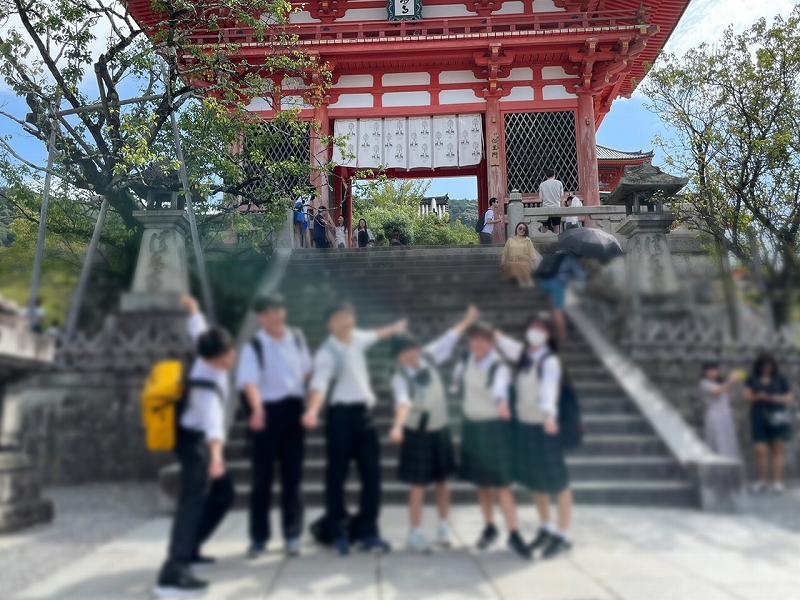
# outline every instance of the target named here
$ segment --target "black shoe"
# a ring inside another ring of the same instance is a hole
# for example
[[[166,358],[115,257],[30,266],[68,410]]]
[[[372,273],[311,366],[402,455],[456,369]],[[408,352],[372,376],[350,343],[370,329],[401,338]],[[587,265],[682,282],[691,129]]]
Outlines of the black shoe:
[[[528,545],[528,549],[532,554],[544,547],[550,540],[553,536],[549,531],[543,528],[539,528],[536,538]]]
[[[542,558],[549,559],[565,553],[572,549],[572,544],[562,536],[558,535],[551,535],[551,539],[544,547],[542,551]]]
[[[196,578],[188,567],[180,567],[167,565],[162,569],[156,586],[154,590],[154,594],[156,598],[190,598],[195,597],[203,593],[208,588],[208,583],[202,580]]]
[[[266,553],[267,549],[266,542],[258,541],[259,542],[253,541],[248,548],[246,555],[249,560],[254,560],[260,557]]]
[[[192,567],[203,567],[212,565],[216,563],[216,559],[212,557],[203,555],[199,553],[193,556],[190,562]]]
[[[491,523],[486,525],[477,543],[477,548],[480,550],[485,550],[495,543],[498,537],[498,531],[495,525]]]
[[[520,557],[526,560],[532,560],[532,555],[529,548],[517,531],[513,531],[509,536],[507,545],[509,549]]]

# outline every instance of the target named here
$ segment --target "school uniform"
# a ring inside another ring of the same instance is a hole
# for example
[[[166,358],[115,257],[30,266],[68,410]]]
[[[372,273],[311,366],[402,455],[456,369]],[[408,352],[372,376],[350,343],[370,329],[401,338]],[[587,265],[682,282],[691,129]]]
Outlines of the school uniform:
[[[311,357],[302,332],[288,328],[282,339],[275,339],[261,329],[243,350],[237,373],[237,386],[241,391],[248,385],[257,385],[264,406],[266,427],[260,431],[248,431],[250,445],[251,473],[252,480],[249,511],[249,532],[252,543],[265,544],[271,536],[269,515],[272,501],[272,491],[275,463],[279,463],[279,473],[281,488],[281,521],[282,533],[285,540],[294,540],[300,537],[303,525],[303,506],[301,490],[305,435],[301,420],[304,411],[305,383],[311,369]]]
[[[327,399],[325,422],[326,460],[325,489],[325,537],[334,541],[349,536],[353,541],[379,537],[380,488],[381,484],[379,436],[373,420],[373,410],[376,400],[370,381],[365,352],[380,339],[375,331],[355,330],[350,344],[345,344],[333,336],[329,337],[318,350],[314,358],[311,388],[323,394]],[[351,460],[356,463],[361,488],[358,514],[349,522],[345,499],[345,484]]]
[[[559,436],[546,434],[543,423],[549,418],[558,419],[558,410],[562,373],[560,359],[545,347],[532,351],[525,345],[503,335],[499,342],[500,351],[519,366],[515,378],[514,462],[515,480],[536,493],[558,494],[569,488],[569,481],[565,455]]]
[[[396,406],[409,406],[407,419],[404,425],[403,442],[400,447],[400,456],[398,470],[398,480],[413,485],[426,485],[443,482],[455,472],[455,456],[449,425],[446,390],[438,366],[447,361],[451,357],[459,338],[455,331],[450,331],[422,348],[423,359],[419,368],[398,367],[391,380]]]
[[[187,391],[185,403],[179,421],[176,449],[176,453],[180,466],[180,490],[170,536],[168,559],[162,570],[162,577],[172,569],[186,568],[199,554],[200,547],[213,533],[232,505],[234,498],[234,486],[231,478],[227,473],[222,477],[209,481],[209,442],[225,440],[225,406],[229,393],[228,375],[226,371],[217,369],[201,358],[197,358],[191,367],[187,381]],[[194,340],[207,330],[206,322],[201,314],[196,314],[189,319],[189,332]]]
[[[506,487],[513,482],[512,460],[513,454],[511,422],[498,418],[498,403],[507,402],[510,380],[510,371],[496,352],[492,351],[480,361],[470,354],[458,368],[455,378],[462,382],[464,401],[464,416],[462,432],[459,474],[462,479],[469,481],[479,487]]]

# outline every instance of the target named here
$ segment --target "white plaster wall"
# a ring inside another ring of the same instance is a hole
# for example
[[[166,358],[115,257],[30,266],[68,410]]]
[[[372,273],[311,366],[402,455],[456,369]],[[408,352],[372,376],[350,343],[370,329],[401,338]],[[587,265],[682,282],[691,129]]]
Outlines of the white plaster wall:
[[[284,90],[297,90],[306,89],[305,82],[301,78],[297,77],[287,77],[282,80],[281,85]]]
[[[533,5],[534,12],[564,12],[567,10],[560,8],[556,7],[552,0],[534,0],[534,7]]]
[[[431,84],[431,78],[429,72],[418,72],[416,73],[390,73],[382,75],[382,85],[386,87],[395,86],[429,85]]]
[[[370,108],[374,106],[374,97],[370,94],[342,94],[335,103],[329,105],[329,108]]]
[[[439,100],[440,104],[461,104],[481,102],[486,102],[483,98],[478,97],[472,89],[465,89],[463,90],[444,90],[439,93]]]
[[[423,18],[441,18],[454,17],[473,16],[478,13],[467,10],[466,6],[462,4],[425,6],[423,0]]]
[[[281,106],[282,110],[296,110],[309,109],[313,108],[313,105],[306,103],[302,97],[303,96],[283,96],[281,99]]]
[[[386,8],[361,8],[347,10],[345,14],[339,21],[366,21],[387,20],[388,13]]]
[[[337,82],[331,87],[337,89],[344,88],[373,87],[373,76],[368,74],[363,75],[342,75]]]
[[[383,94],[382,103],[384,107],[422,106],[429,106],[431,102],[430,93],[425,91],[416,91],[412,92],[392,92]]]
[[[439,82],[442,84],[451,84],[470,83],[481,82],[482,80],[477,78],[472,71],[465,70],[461,71],[445,71],[440,73],[439,78]]]
[[[543,99],[548,100],[567,99],[576,98],[575,94],[566,91],[565,86],[557,85],[543,86]]]
[[[311,14],[307,11],[301,11],[299,12],[294,12],[289,15],[289,22],[293,24],[299,24],[318,23],[321,21],[311,16]]]
[[[272,102],[266,99],[261,97],[257,97],[252,99],[246,108],[249,111],[253,112],[264,111],[268,111],[273,109]]]
[[[577,76],[567,74],[562,66],[548,66],[542,68],[542,76],[544,80],[553,79],[574,78]]]
[[[502,81],[529,81],[533,79],[533,70],[530,68],[525,67],[521,68],[515,68],[511,69],[508,77],[500,79]]]
[[[499,102],[518,101],[532,101],[535,97],[534,89],[526,86],[518,86],[513,88],[507,96],[501,98]]]
[[[503,3],[501,9],[493,12],[492,14],[496,15],[511,14],[520,14],[524,12],[524,3],[519,1],[512,1]]]

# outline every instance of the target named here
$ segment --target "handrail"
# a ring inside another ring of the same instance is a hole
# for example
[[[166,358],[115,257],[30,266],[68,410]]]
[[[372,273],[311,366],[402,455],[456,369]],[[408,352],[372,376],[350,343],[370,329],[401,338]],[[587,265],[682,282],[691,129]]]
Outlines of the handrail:
[[[421,19],[417,21],[352,21],[328,23],[294,24],[275,27],[272,38],[289,35],[296,36],[301,41],[357,41],[371,39],[387,39],[418,36],[437,36],[556,31],[564,29],[631,28],[643,25],[641,13],[631,10],[614,10],[611,11],[543,13]],[[228,27],[219,31],[195,33],[192,37],[197,44],[229,44],[258,43],[255,29],[247,27]]]

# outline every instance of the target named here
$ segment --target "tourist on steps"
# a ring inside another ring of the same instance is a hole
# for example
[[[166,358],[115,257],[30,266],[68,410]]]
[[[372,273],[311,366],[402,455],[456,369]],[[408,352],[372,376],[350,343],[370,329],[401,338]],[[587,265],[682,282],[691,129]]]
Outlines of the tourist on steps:
[[[362,217],[358,222],[356,231],[353,234],[353,240],[356,247],[361,248],[369,247],[374,241],[374,237],[368,227],[367,221]]]
[[[170,536],[168,556],[159,573],[154,593],[158,598],[182,598],[205,589],[208,584],[194,576],[190,566],[214,561],[200,554],[201,545],[211,536],[230,508],[234,499],[234,485],[226,469],[223,450],[225,439],[225,405],[228,400],[228,375],[237,360],[233,339],[224,329],[214,328],[209,330],[194,298],[186,297],[181,302],[189,313],[189,331],[196,344],[197,357],[192,365],[187,382],[186,404],[180,416],[176,452],[180,468],[180,490]]]
[[[541,261],[541,255],[537,252],[529,235],[528,224],[520,222],[516,227],[514,236],[507,240],[501,258],[501,266],[505,279],[517,282],[521,287],[529,288],[534,287],[533,272]]]
[[[321,408],[326,404],[325,436],[326,440],[325,516],[312,526],[312,532],[318,541],[332,544],[341,555],[348,555],[351,543],[357,543],[362,551],[383,553],[391,550],[389,544],[380,537],[379,524],[381,485],[380,444],[377,430],[371,415],[377,399],[371,385],[366,359],[366,351],[380,340],[404,333],[407,329],[405,320],[374,330],[357,330],[355,310],[351,305],[343,303],[334,306],[326,313],[330,335],[315,354],[307,409],[303,417],[303,424],[310,429],[318,427]],[[349,521],[345,500],[345,483],[351,460],[356,463],[361,485],[359,513]]]
[[[529,547],[532,554],[540,553],[541,558],[551,558],[569,550],[571,546],[569,536],[573,507],[573,495],[570,489],[567,467],[563,448],[559,438],[558,412],[562,381],[564,375],[550,319],[546,315],[535,317],[526,328],[524,344],[497,331],[496,340],[501,354],[515,364],[516,415],[514,456],[516,481],[531,490],[538,511],[540,527],[537,535]],[[550,497],[555,497],[558,510],[558,523],[551,520]]]
[[[344,221],[344,217],[340,215],[337,220],[337,225],[335,229],[335,244],[337,248],[346,248],[347,246],[348,235],[346,227]]]
[[[545,172],[545,181],[541,182],[539,186],[539,199],[543,208],[561,208],[564,195],[564,187],[562,182],[556,179],[554,169],[547,169]],[[542,223],[544,227],[555,233],[559,233],[561,222],[561,216],[552,216]]]
[[[281,527],[287,555],[296,557],[300,552],[300,542],[303,525],[303,507],[301,491],[305,431],[301,422],[304,409],[305,386],[311,371],[311,358],[303,333],[287,326],[287,312],[284,299],[279,294],[257,299],[254,304],[260,327],[258,332],[243,349],[237,373],[237,387],[240,391],[249,414],[248,430],[252,477],[249,513],[249,558],[257,558],[265,552],[270,536],[270,512],[274,469],[279,466],[281,498]]]
[[[772,482],[772,490],[777,493],[782,493],[784,489],[785,446],[792,436],[792,418],[791,407],[794,402],[794,397],[787,380],[780,372],[776,359],[771,354],[762,354],[755,361],[751,373],[745,382],[745,397],[750,406],[751,431],[756,457],[759,481],[753,486],[753,491],[759,493],[767,491],[770,475]]]
[[[485,213],[483,219],[483,225],[479,233],[480,243],[484,245],[492,245],[494,241],[494,229],[495,225],[502,222],[502,218],[496,215],[497,205],[498,201],[496,197],[492,197],[489,201],[489,207]]]
[[[449,547],[451,543],[449,519],[450,493],[447,480],[455,471],[455,459],[449,424],[446,389],[438,367],[450,359],[460,338],[478,317],[478,311],[471,306],[463,320],[436,339],[423,346],[411,335],[398,336],[393,341],[393,353],[397,359],[397,367],[391,381],[395,402],[395,420],[390,432],[390,441],[400,446],[398,479],[410,485],[409,502],[410,528],[407,547],[414,552],[429,552],[431,544],[421,528],[427,486],[434,485],[439,521],[436,540],[439,547]]]
[[[702,376],[700,384],[700,392],[704,407],[704,438],[710,449],[716,453],[736,461],[741,461],[737,432],[732,411],[730,397],[731,393],[743,380],[741,373],[735,371],[725,378],[718,362],[707,362],[702,367]]]
[[[511,487],[513,480],[513,457],[511,412],[509,394],[511,373],[495,349],[493,328],[487,324],[477,322],[467,331],[469,350],[466,357],[456,368],[453,379],[462,389],[464,413],[459,474],[461,478],[474,484],[477,488],[479,501],[485,524],[477,544],[478,550],[486,550],[498,540],[499,533],[494,521],[494,505],[497,500],[504,515],[509,534],[507,543],[510,550],[525,559],[530,559],[530,552],[519,533],[516,504]]]

